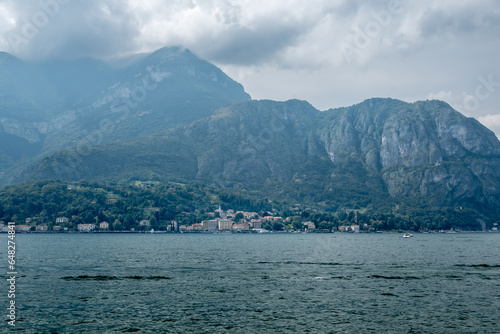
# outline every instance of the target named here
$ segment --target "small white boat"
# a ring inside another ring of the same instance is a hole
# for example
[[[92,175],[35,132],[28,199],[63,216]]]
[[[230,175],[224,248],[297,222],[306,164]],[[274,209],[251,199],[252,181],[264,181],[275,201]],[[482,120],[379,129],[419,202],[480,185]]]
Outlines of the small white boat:
[[[413,234],[409,233],[405,233],[403,236],[403,238],[408,238],[413,237]]]

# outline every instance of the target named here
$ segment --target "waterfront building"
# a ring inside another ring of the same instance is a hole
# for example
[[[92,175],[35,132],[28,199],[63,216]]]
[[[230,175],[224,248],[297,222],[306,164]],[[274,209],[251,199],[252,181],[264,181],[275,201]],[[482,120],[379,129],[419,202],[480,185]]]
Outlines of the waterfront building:
[[[243,223],[241,224],[234,224],[232,228],[233,228],[233,230],[238,232],[239,231],[248,231],[249,229],[249,225],[247,223]]]
[[[202,220],[203,229],[206,231],[213,232],[217,230],[218,228],[218,221],[216,220],[204,220],[203,222]]]
[[[203,224],[199,223],[194,223],[196,224],[192,224],[192,225],[187,227],[186,230],[187,231],[203,231],[204,229]]]
[[[78,226],[77,227],[80,232],[90,232],[94,230],[95,229],[95,225],[93,224],[78,224]]]
[[[233,225],[233,221],[228,219],[220,219],[218,222],[218,229],[221,230],[231,230]]]
[[[16,225],[15,227],[15,231],[24,232],[30,231],[30,226],[26,225]]]
[[[250,222],[250,226],[254,229],[261,229],[262,227],[262,220],[260,219],[252,219]]]

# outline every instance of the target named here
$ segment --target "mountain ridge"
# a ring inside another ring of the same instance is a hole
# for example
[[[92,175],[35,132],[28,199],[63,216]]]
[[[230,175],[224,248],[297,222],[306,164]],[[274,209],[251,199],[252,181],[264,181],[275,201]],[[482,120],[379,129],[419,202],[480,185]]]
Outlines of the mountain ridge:
[[[241,85],[230,78],[214,65],[198,58],[188,50],[176,47],[161,49],[145,57],[137,59],[125,67],[116,69],[101,61],[91,59],[38,63],[27,63],[14,57],[5,56],[9,62],[13,61],[19,65],[2,68],[0,60],[0,117],[0,136],[24,154],[12,154],[11,149],[0,146],[0,173],[68,148],[130,139],[188,123],[211,114],[219,107],[251,99]]]
[[[494,211],[500,204],[500,143],[494,134],[474,120],[461,115],[445,103],[434,101],[408,103],[391,99],[371,99],[350,107],[319,111],[304,101],[292,100],[285,102],[265,101],[249,101],[219,109],[212,115],[178,129],[133,141],[95,147],[80,161],[71,165],[57,162],[68,161],[69,152],[64,153],[29,167],[17,177],[16,182],[48,178],[59,178],[66,181],[74,181],[81,178],[96,181],[128,182],[139,179],[144,180],[197,182],[242,190],[283,200],[300,200],[312,203],[323,203],[330,207],[368,207],[380,202],[386,203],[419,199],[429,205],[479,207]],[[443,121],[458,131],[428,132],[427,128],[438,128]],[[134,166],[129,169],[119,166]]]

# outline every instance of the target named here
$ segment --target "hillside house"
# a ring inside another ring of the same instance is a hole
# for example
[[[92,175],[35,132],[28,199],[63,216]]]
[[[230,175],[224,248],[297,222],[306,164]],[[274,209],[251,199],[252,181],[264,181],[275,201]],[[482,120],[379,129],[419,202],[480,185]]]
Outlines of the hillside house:
[[[64,224],[69,222],[69,218],[65,217],[57,217],[56,219],[56,223],[59,224]]]
[[[139,226],[149,227],[150,225],[150,220],[142,220],[139,222]]]
[[[315,224],[311,221],[306,221],[308,222],[304,222],[303,224],[308,230],[312,230],[316,229],[316,228]]]

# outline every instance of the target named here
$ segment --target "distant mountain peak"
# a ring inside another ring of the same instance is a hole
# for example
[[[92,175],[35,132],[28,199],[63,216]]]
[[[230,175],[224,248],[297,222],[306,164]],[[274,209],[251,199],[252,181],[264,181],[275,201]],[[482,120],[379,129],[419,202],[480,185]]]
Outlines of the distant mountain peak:
[[[162,61],[174,58],[199,59],[198,57],[188,49],[181,46],[166,46],[150,53],[143,59],[150,61]]]
[[[0,179],[7,168],[15,168],[16,163],[23,163],[76,145],[87,140],[89,133],[98,133],[98,142],[89,143],[93,145],[133,139],[178,126],[185,125],[213,114],[218,109],[232,104],[250,100],[250,96],[244,91],[243,87],[214,65],[199,58],[190,51],[180,46],[162,48],[152,53],[105,61],[90,58],[45,61],[37,63],[20,60],[4,52],[0,52],[0,142],[7,142],[10,147],[0,147]],[[111,129],[103,129],[102,124],[112,124]]]
[[[157,51],[154,51],[150,54],[162,54],[166,55],[175,54],[180,54],[185,52],[188,53],[192,53],[190,50],[180,45],[175,45],[177,46],[166,46],[156,50]]]

